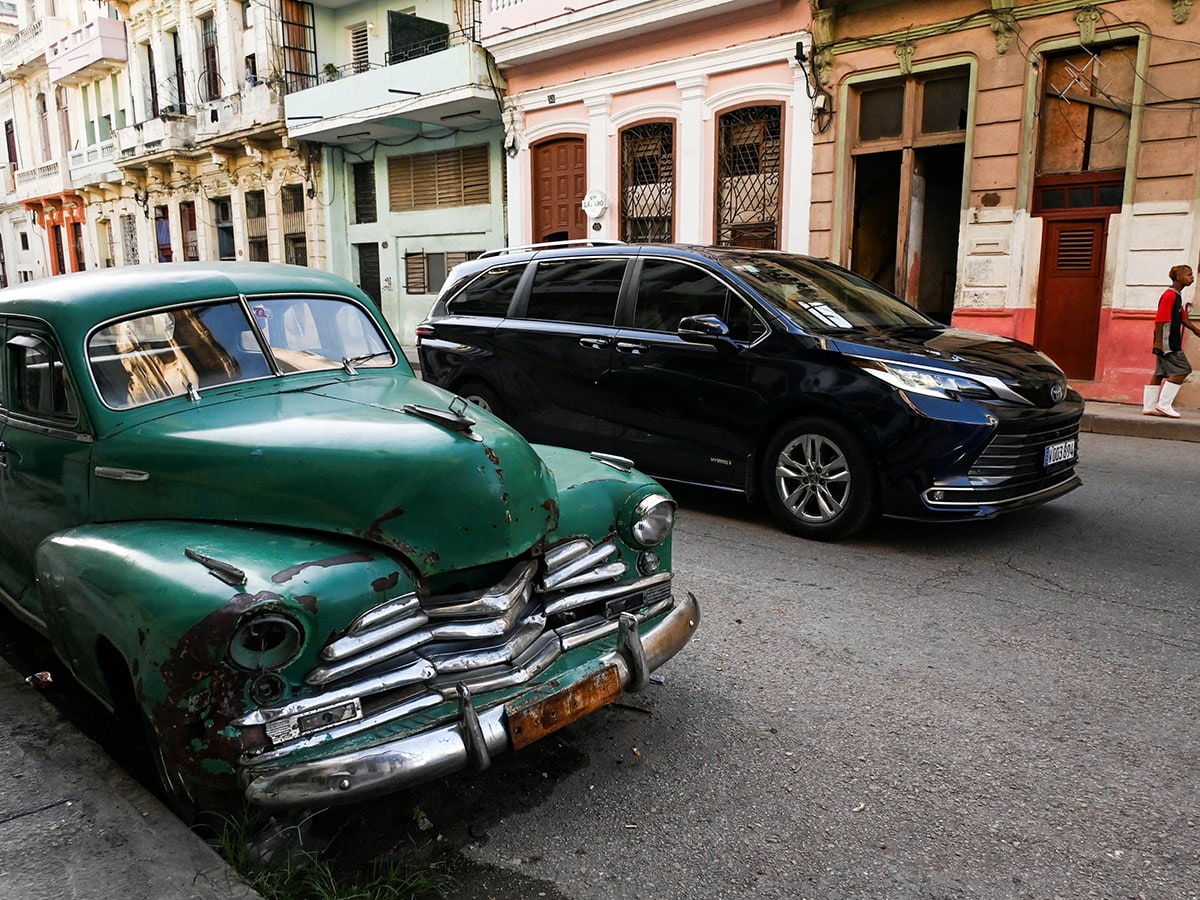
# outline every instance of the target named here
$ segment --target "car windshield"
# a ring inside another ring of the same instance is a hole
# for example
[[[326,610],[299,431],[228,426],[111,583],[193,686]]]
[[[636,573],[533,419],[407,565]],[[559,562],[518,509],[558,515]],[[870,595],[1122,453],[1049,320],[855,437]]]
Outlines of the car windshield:
[[[807,331],[817,333],[853,331],[880,331],[903,327],[927,327],[939,324],[869,281],[849,271],[831,264],[792,255],[766,253],[729,258],[724,264],[758,291],[761,296]]]
[[[235,299],[147,313],[116,322],[94,332],[87,345],[90,366],[104,403],[117,410],[130,408],[216,386],[274,375],[268,352],[280,374],[342,368],[349,362],[357,366],[386,367],[395,364],[394,356],[376,324],[356,303],[330,297],[274,297],[252,299],[247,306]]]

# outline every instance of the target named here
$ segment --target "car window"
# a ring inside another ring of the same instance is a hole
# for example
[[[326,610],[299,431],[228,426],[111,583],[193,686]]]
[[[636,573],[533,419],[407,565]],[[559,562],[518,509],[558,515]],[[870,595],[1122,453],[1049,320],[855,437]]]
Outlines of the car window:
[[[64,423],[72,423],[78,419],[78,402],[61,357],[54,345],[44,336],[31,333],[17,333],[7,341],[8,368],[12,379],[12,389],[8,408],[16,412]]]
[[[88,355],[92,373],[104,403],[113,408],[126,409],[208,388],[272,375],[272,368],[262,349],[266,342],[281,373],[340,368],[347,357],[369,367],[394,365],[394,357],[374,322],[356,304],[334,298],[285,297],[256,299],[251,303],[252,320],[240,302],[231,300],[145,314],[116,322],[96,331],[88,341]]]
[[[818,333],[861,330],[877,331],[906,326],[929,327],[938,324],[860,276],[834,265],[804,257],[780,253],[737,256],[725,262],[726,267],[748,282],[765,299],[806,330]]]
[[[728,288],[709,273],[694,265],[669,260],[647,260],[643,265],[639,282],[633,324],[636,328],[673,333],[677,331],[680,320],[688,316],[711,315],[726,319],[730,292]]]
[[[447,308],[450,314],[458,315],[502,317],[506,316],[511,301],[525,268],[525,264],[496,267],[484,273],[476,279],[448,303]]]
[[[749,344],[755,342],[767,332],[768,327],[761,317],[743,300],[734,296],[731,300],[729,309],[725,321],[729,329],[729,337],[736,341]]]
[[[624,259],[570,259],[538,262],[526,310],[526,318],[596,325],[610,325],[614,323],[618,299],[627,263]]]

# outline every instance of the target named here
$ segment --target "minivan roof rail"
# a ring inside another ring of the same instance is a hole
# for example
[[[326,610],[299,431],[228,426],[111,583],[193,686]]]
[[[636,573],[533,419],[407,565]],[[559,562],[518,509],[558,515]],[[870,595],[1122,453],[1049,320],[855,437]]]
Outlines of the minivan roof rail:
[[[597,239],[585,238],[546,242],[512,246],[483,252],[478,258],[485,258],[507,254],[549,248],[559,248],[573,246],[599,246],[622,245],[626,242],[615,239]]]

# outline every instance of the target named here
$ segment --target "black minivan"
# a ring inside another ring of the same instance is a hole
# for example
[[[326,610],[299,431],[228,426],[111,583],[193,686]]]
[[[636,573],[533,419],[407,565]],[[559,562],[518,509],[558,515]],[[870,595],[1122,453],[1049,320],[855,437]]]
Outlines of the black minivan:
[[[530,440],[623,457],[656,478],[760,494],[781,525],[808,538],[837,539],[858,531],[877,515],[944,520],[977,519],[1058,497],[1081,484],[1075,472],[1082,401],[1050,358],[1029,345],[1000,336],[945,327],[861,277],[829,262],[785,252],[741,248],[582,242],[497,251],[455,267],[417,336],[423,378],[456,392],[512,424]]]

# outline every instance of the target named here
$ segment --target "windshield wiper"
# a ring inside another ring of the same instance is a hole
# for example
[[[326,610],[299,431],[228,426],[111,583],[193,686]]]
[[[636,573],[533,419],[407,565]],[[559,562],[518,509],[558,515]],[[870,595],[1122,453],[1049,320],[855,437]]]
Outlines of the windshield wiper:
[[[346,373],[352,375],[357,375],[356,365],[361,364],[382,356],[390,356],[392,351],[385,349],[374,353],[351,357],[345,357],[341,360],[341,364]]]

